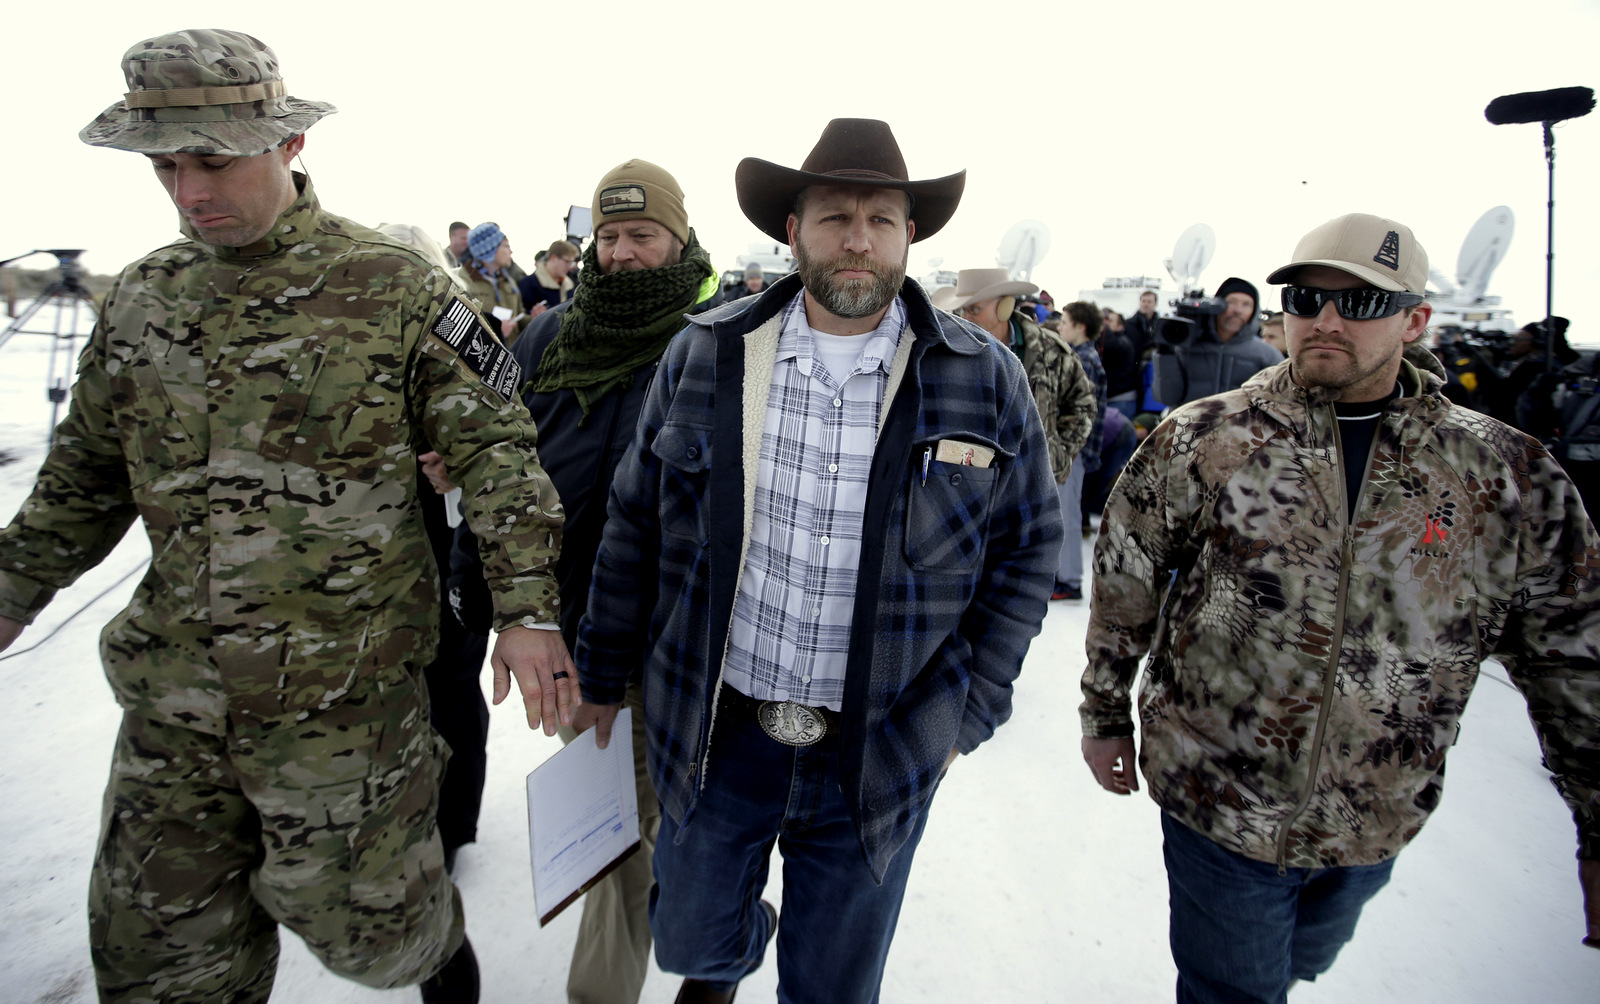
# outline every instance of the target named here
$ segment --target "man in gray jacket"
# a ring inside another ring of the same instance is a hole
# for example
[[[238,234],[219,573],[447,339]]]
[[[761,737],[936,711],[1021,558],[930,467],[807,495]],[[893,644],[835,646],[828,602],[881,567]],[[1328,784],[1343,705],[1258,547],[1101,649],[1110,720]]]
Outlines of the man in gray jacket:
[[[1197,399],[1239,388],[1252,374],[1284,360],[1282,354],[1262,340],[1258,321],[1259,297],[1256,288],[1245,280],[1231,276],[1219,286],[1215,295],[1226,303],[1225,308],[1212,325],[1196,333],[1183,344],[1174,346],[1158,336],[1153,390],[1158,400],[1167,407],[1173,408]]]

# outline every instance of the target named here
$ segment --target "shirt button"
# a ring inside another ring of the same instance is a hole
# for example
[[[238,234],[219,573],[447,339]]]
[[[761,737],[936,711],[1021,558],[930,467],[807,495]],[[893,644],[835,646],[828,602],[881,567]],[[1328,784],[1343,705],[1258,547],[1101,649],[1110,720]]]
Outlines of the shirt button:
[[[810,674],[806,674],[802,676],[802,682],[808,683],[811,682],[812,678]]]
[[[828,545],[831,543],[831,539],[829,536],[825,535],[818,540],[823,545]]]
[[[832,401],[833,407],[837,408],[842,407],[842,399],[836,397]]]
[[[839,468],[837,463],[830,463],[828,466],[829,473],[837,473]]]
[[[686,453],[687,458],[692,460],[698,458],[699,451],[697,447],[691,446],[687,448]]]
[[[822,614],[822,608],[819,606],[813,608],[813,614],[814,618],[820,618]]]
[[[951,475],[950,482],[954,485],[959,485],[962,480],[962,475],[959,473],[955,473]]]

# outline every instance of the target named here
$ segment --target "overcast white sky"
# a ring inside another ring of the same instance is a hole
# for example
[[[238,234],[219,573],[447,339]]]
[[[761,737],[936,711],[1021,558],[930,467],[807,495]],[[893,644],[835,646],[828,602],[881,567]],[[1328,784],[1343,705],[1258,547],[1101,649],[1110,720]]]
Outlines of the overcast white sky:
[[[217,24],[216,4],[170,2],[154,7],[86,0],[66,5],[30,4],[9,13],[0,84],[10,97],[8,195],[0,209],[0,259],[37,247],[84,246],[89,269],[108,273],[176,236],[176,214],[137,156],[82,145],[75,133],[125,90],[119,57],[134,41],[173,29],[214,25],[252,32],[277,49],[290,93],[340,108],[311,130],[303,159],[327,208],[364,223],[415,222],[441,238],[451,219],[500,221],[524,261],[559,235],[568,205],[587,204],[601,174],[630,156],[653,160],[674,173],[685,190],[691,223],[721,268],[762,237],[737,209],[732,172],[744,155],[798,167],[832,116],[868,116],[891,122],[914,178],[968,169],[966,198],[949,227],[913,249],[909,270],[990,266],[1002,234],[1022,218],[1047,222],[1054,244],[1035,275],[1061,301],[1111,275],[1159,275],[1179,233],[1196,221],[1213,226],[1219,247],[1201,281],[1209,288],[1234,273],[1260,284],[1310,227],[1349,210],[1379,213],[1410,224],[1440,270],[1452,277],[1465,233],[1485,210],[1504,203],[1516,213],[1516,236],[1490,287],[1525,322],[1543,315],[1546,177],[1538,125],[1490,126],[1482,108],[1499,94],[1600,83],[1593,52],[1600,35],[1600,5],[1590,0],[1346,2],[1335,8],[1266,3],[1201,4],[1150,0],[1083,13],[1063,4],[854,3],[842,5],[600,3],[471,5],[404,2],[250,5]],[[1600,113],[1557,127],[1555,311],[1574,319],[1573,339],[1600,342],[1600,308],[1584,293],[1600,283]]]

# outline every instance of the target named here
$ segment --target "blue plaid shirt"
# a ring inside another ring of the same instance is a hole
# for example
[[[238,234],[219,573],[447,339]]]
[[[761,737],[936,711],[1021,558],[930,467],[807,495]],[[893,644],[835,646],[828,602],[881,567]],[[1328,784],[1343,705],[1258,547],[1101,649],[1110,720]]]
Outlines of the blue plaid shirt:
[[[801,293],[785,307],[762,437],[750,545],[734,608],[724,682],[758,700],[787,700],[841,711],[868,483],[889,367],[907,320],[904,302],[897,297],[875,330],[861,338],[861,353],[842,382],[817,355],[817,339],[835,337],[813,331],[808,322]]]

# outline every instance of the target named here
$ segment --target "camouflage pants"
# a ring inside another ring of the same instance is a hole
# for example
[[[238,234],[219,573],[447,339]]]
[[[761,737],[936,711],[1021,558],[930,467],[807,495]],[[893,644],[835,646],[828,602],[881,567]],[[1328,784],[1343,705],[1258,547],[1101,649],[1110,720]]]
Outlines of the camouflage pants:
[[[130,1004],[176,1004],[180,1002],[266,1002],[271,991],[278,952],[277,923],[291,928],[330,970],[371,987],[395,987],[418,982],[435,972],[462,942],[464,920],[459,896],[445,871],[435,821],[437,784],[446,754],[428,724],[427,701],[411,670],[398,665],[357,684],[340,704],[305,721],[266,726],[253,720],[232,721],[227,736],[214,736],[126,714],[118,735],[90,891],[90,936],[101,1000]]]

